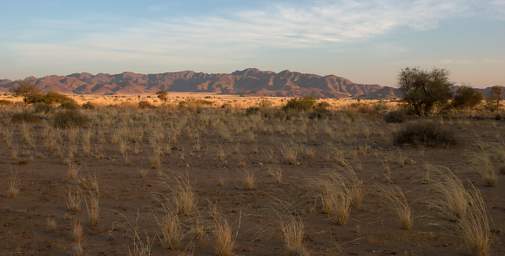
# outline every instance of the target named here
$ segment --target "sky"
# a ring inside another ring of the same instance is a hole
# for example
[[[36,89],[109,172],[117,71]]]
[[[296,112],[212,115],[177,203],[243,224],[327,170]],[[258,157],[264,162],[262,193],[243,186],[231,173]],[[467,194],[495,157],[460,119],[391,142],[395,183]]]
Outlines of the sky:
[[[118,73],[125,72],[154,73],[187,70],[227,73],[252,67],[277,72],[287,70],[325,75],[332,74],[348,78],[355,82],[396,86],[399,71],[404,67],[437,68],[448,68],[452,82],[480,87],[492,85],[505,85],[505,0],[231,0],[106,0],[71,1],[67,0],[0,0],[0,79],[20,79],[28,76],[63,75],[79,72],[102,73]]]

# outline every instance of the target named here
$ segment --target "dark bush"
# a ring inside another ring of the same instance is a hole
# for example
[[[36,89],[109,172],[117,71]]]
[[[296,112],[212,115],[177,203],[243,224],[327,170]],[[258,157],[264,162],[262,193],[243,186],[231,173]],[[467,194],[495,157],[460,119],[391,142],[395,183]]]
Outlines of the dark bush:
[[[310,115],[309,118],[312,119],[318,119],[326,117],[330,115],[331,113],[330,109],[329,111],[330,105],[330,104],[326,102],[320,102],[314,106],[313,110]]]
[[[33,104],[33,108],[35,113],[48,113],[52,111],[53,109],[54,108],[50,105],[45,103],[40,102],[38,103]]]
[[[91,110],[96,108],[96,106],[92,103],[88,101],[89,102],[84,103],[82,106],[83,109],[87,109]]]
[[[260,108],[258,107],[251,107],[247,108],[245,112],[247,116],[248,115],[252,115],[256,114],[260,112]]]
[[[22,112],[16,113],[12,115],[11,120],[14,123],[24,123],[22,122],[29,123],[33,123],[40,122],[42,119],[42,117],[32,112],[24,111]]]
[[[433,122],[427,121],[422,121],[414,123],[408,124],[405,127],[395,134],[394,139],[394,143],[397,145],[402,145],[406,144],[413,145],[421,145],[434,147],[435,146],[445,146],[457,144],[457,140],[455,136],[453,131],[443,127],[440,125]]]
[[[138,107],[142,109],[152,109],[156,107],[149,102],[147,101],[141,101],[138,103]]]
[[[316,100],[314,98],[310,97],[305,97],[303,98],[296,98],[290,99],[287,103],[283,108],[284,111],[291,111],[306,112],[312,110],[316,104]]]
[[[385,114],[383,118],[386,123],[402,123],[406,121],[407,119],[407,115],[405,111],[403,110],[393,110],[395,111],[390,111]]]
[[[3,105],[11,105],[14,103],[12,101],[4,100],[0,100],[0,106]]]
[[[87,126],[87,125],[90,121],[90,119],[86,116],[77,110],[65,110],[56,113],[53,118],[53,123],[54,127],[59,128],[65,128],[82,127]]]
[[[457,91],[453,101],[453,106],[456,108],[467,108],[467,109],[475,107],[481,103],[483,99],[483,95],[478,91],[470,87],[460,87]]]
[[[60,104],[60,108],[70,110],[74,110],[79,109],[79,104],[78,106],[77,102],[73,101],[66,101]]]

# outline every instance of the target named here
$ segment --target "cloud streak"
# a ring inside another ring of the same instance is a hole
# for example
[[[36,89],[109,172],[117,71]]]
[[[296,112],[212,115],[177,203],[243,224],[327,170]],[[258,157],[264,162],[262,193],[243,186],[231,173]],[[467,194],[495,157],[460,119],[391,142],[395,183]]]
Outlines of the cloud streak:
[[[486,3],[476,0],[313,0],[291,5],[287,1],[270,3],[252,10],[232,11],[201,16],[194,16],[167,18],[143,18],[120,25],[113,16],[110,20],[97,19],[94,23],[93,17],[84,17],[70,23],[60,20],[40,23],[54,36],[55,31],[72,31],[72,37],[60,40],[43,41],[34,39],[11,43],[8,48],[13,49],[20,61],[28,63],[39,63],[47,59],[58,59],[61,66],[73,65],[81,60],[85,63],[100,62],[125,68],[127,64],[117,65],[117,63],[150,63],[152,65],[172,63],[188,66],[192,64],[215,65],[218,58],[221,65],[243,63],[254,57],[257,52],[266,49],[315,49],[324,47],[337,48],[341,45],[354,42],[362,42],[401,28],[412,30],[430,30],[438,27],[441,22],[448,19],[475,14],[476,10],[499,14],[505,10],[505,0],[492,0]],[[40,37],[45,28],[37,28],[36,34]]]

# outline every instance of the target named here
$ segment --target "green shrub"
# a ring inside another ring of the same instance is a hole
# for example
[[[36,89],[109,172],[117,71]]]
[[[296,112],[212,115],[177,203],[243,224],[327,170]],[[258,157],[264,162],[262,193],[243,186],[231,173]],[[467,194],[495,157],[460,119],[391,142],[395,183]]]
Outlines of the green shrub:
[[[393,110],[395,111],[390,111],[385,114],[383,118],[386,123],[402,123],[406,121],[407,119],[407,115],[405,111],[403,110]]]
[[[305,97],[303,98],[296,98],[290,99],[287,103],[283,108],[284,111],[290,111],[307,112],[313,109],[316,104],[316,100],[314,98],[310,97]]]
[[[14,123],[36,123],[41,121],[42,119],[42,117],[32,112],[24,111],[22,112],[16,113],[12,115],[11,120]]]
[[[445,146],[457,144],[457,140],[454,134],[454,132],[441,126],[441,125],[428,121],[421,121],[409,124],[408,124],[398,132],[394,136],[394,143],[397,145],[421,145],[434,147],[437,146]]]
[[[455,108],[467,108],[467,109],[475,107],[481,103],[483,99],[483,95],[478,91],[470,87],[460,87],[457,91],[453,101],[452,104]]]
[[[87,126],[90,121],[90,119],[86,116],[77,110],[66,110],[58,112],[53,116],[53,126],[57,128],[65,128],[82,127]]]

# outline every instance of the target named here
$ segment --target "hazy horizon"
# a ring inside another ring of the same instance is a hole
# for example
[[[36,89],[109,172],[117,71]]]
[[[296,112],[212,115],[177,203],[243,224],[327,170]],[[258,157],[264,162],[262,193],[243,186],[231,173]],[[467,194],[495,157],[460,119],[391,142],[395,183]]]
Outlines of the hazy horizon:
[[[0,18],[0,79],[21,79],[28,76],[63,75],[82,72],[115,74],[128,71],[139,73],[159,73],[186,70],[210,73],[228,73],[248,67],[277,72],[287,70],[324,75],[337,75],[359,83],[395,86],[399,69],[409,66],[447,68],[450,72],[451,81],[476,86],[505,85],[505,0],[450,0],[446,1],[424,0],[401,1],[397,0],[279,0],[275,1],[216,0],[211,2],[194,0],[178,1],[149,0],[145,1],[102,1],[70,2],[61,0],[31,1],[0,3],[4,13]]]

